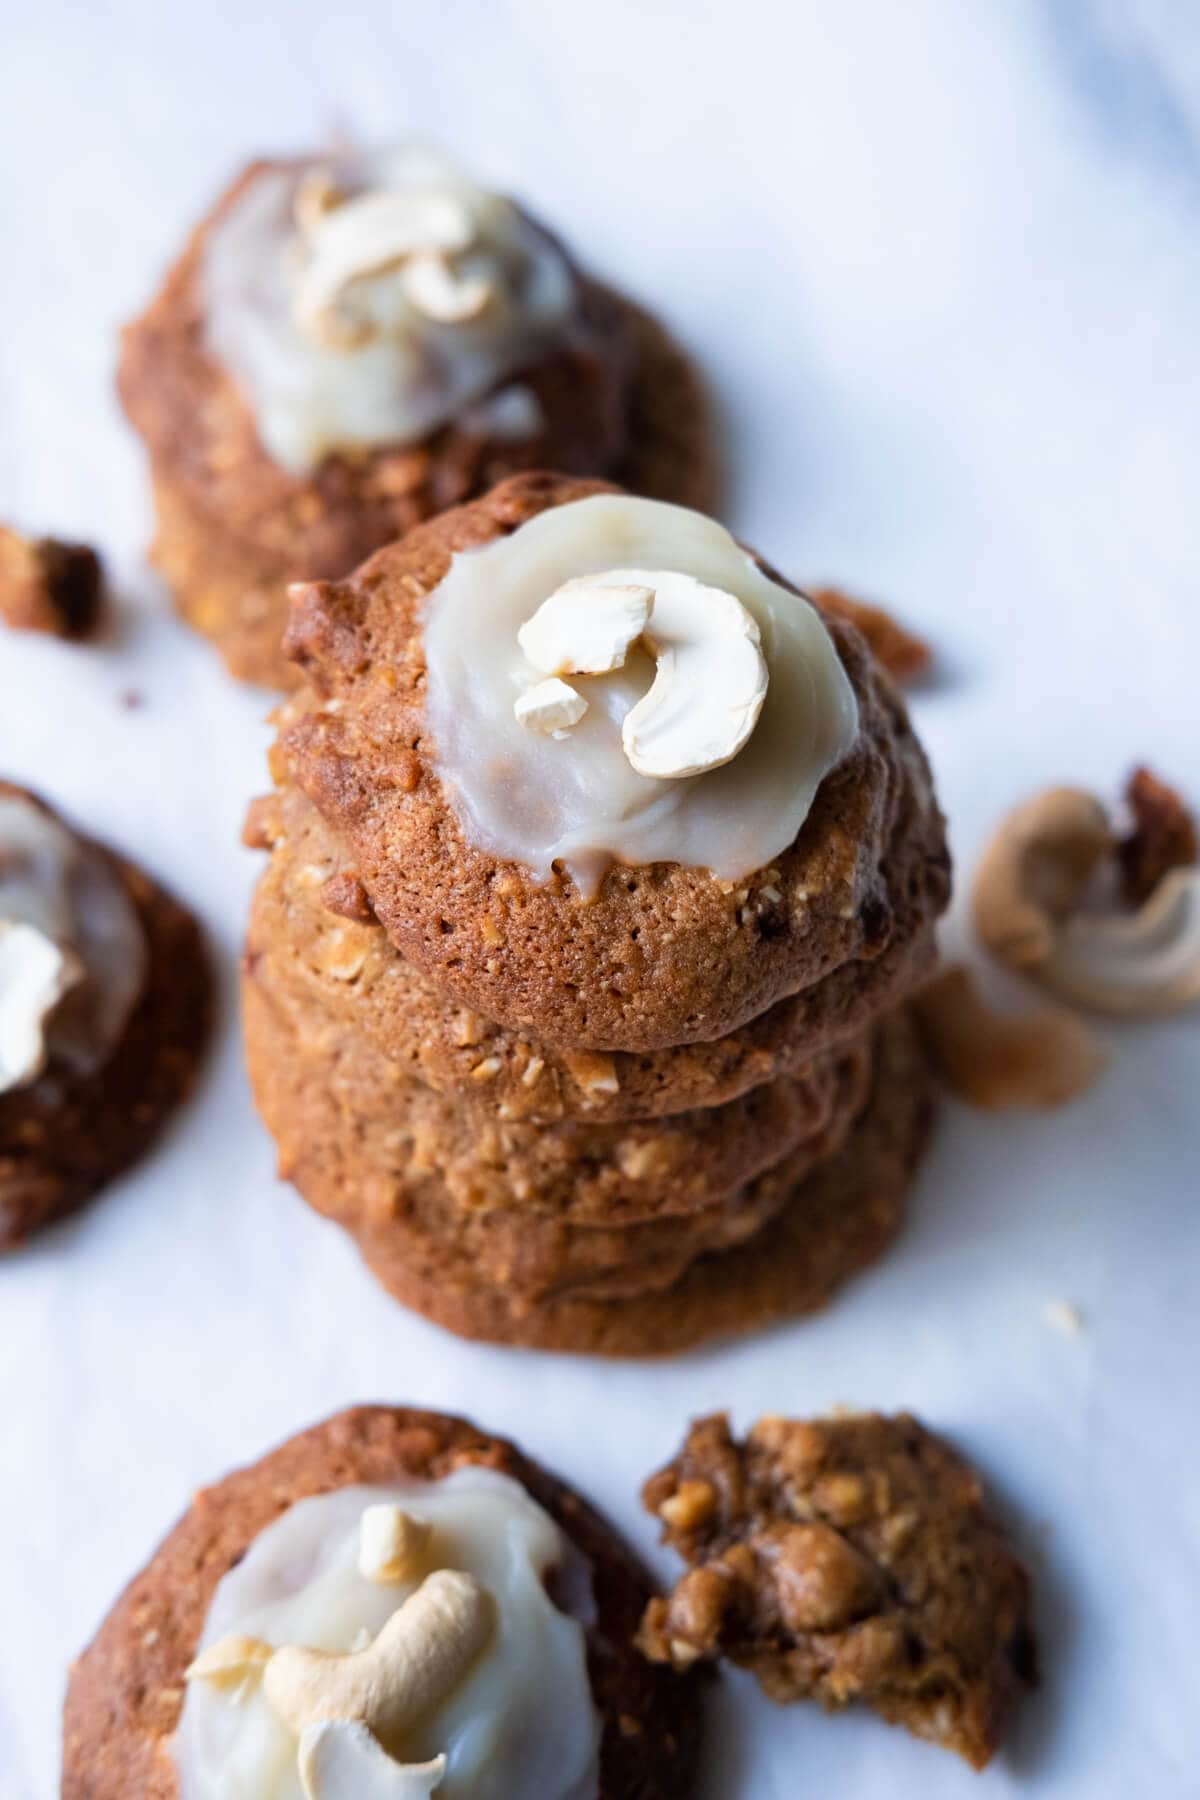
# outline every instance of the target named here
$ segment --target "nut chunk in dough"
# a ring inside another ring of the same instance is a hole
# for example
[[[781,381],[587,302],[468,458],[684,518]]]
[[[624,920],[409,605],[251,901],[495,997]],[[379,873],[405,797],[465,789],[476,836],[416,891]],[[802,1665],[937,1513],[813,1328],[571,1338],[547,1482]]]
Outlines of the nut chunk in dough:
[[[983,1768],[995,1752],[1011,1702],[1037,1679],[1029,1578],[1000,1527],[987,1515],[979,1478],[955,1452],[912,1417],[868,1414],[807,1422],[765,1417],[738,1443],[723,1414],[695,1422],[678,1457],[647,1481],[643,1503],[663,1522],[665,1538],[691,1565],[668,1598],[650,1601],[641,1626],[640,1647],[652,1661],[684,1666],[725,1655],[754,1673],[769,1696],[780,1702],[813,1697],[832,1710],[856,1700]]]

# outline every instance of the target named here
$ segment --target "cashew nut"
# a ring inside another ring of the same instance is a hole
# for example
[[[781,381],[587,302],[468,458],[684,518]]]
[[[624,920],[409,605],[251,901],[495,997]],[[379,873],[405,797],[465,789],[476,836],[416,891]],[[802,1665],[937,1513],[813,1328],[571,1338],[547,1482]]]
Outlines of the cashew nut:
[[[657,663],[652,687],[624,716],[621,741],[628,760],[639,773],[662,779],[680,779],[712,770],[734,759],[755,729],[767,691],[768,675],[758,624],[736,596],[679,572],[622,572],[624,580],[643,580],[654,588],[654,606],[642,638]]]
[[[444,1754],[422,1764],[403,1764],[390,1757],[365,1725],[340,1719],[320,1721],[305,1728],[300,1738],[297,1766],[307,1800],[427,1800],[441,1784],[448,1762]]]
[[[488,307],[494,296],[493,283],[483,275],[460,275],[446,256],[433,252],[420,252],[408,259],[404,265],[403,282],[406,295],[419,312],[435,322],[457,324],[477,317]]]
[[[360,1523],[358,1565],[360,1573],[367,1579],[380,1583],[393,1583],[409,1579],[417,1572],[432,1535],[432,1527],[429,1521],[410,1514],[393,1503],[369,1505],[363,1512]]]
[[[1092,794],[1066,787],[1048,790],[1017,807],[1002,823],[981,857],[973,885],[976,927],[984,945],[1011,966],[1032,970],[1047,959],[1053,946],[1059,921],[1069,913],[1093,873],[1114,848],[1115,840],[1103,807]]]
[[[1036,974],[1053,990],[1072,1002],[1112,1014],[1149,1015],[1171,1012],[1200,1001],[1200,866],[1171,870],[1140,909],[1134,914],[1078,914],[1064,923],[1056,935],[1049,957]]]
[[[656,598],[652,587],[598,576],[569,579],[545,600],[518,631],[518,644],[534,668],[548,677],[572,673],[598,675],[623,667],[629,650],[646,628]]]
[[[514,703],[515,718],[526,728],[544,734],[554,734],[567,731],[581,720],[588,709],[588,702],[576,689],[556,677],[551,677],[533,686],[520,695]]]
[[[85,977],[86,971],[79,957],[24,920],[0,920],[0,1094],[37,1078],[46,1063],[47,1052],[46,1021],[65,994]]]
[[[1003,823],[981,860],[974,888],[975,920],[982,942],[1000,958],[1069,1001],[1104,1012],[1127,1015],[1164,1013],[1200,1000],[1200,867],[1176,868],[1167,874],[1136,914],[1084,911],[1077,905],[1090,878],[1115,851],[1116,841],[1100,801],[1078,789],[1053,789],[1019,806]]]
[[[466,1572],[443,1570],[432,1573],[390,1618],[367,1649],[345,1656],[291,1645],[277,1650],[264,1671],[263,1689],[272,1707],[297,1736],[309,1725],[335,1718],[363,1723],[387,1747],[455,1690],[481,1652],[494,1627],[494,1607],[489,1592]]]
[[[258,1680],[275,1651],[274,1645],[257,1638],[233,1634],[225,1636],[199,1653],[185,1672],[185,1680],[203,1680],[220,1689],[234,1688]]]
[[[453,195],[425,189],[381,189],[354,196],[317,214],[309,227],[310,256],[299,277],[294,301],[300,325],[318,339],[335,347],[352,347],[371,337],[374,328],[367,321],[348,317],[343,305],[359,283],[403,267],[411,257],[431,253],[451,256],[464,250],[474,241],[475,229],[468,209]]]
[[[1090,1087],[1106,1065],[1105,1055],[1081,1021],[1058,1008],[1043,1008],[1020,1017],[998,1015],[985,1003],[966,968],[952,967],[943,971],[914,997],[913,1010],[926,1051],[947,1085],[969,1104],[992,1111],[1014,1106],[1051,1107],[1065,1103]]]

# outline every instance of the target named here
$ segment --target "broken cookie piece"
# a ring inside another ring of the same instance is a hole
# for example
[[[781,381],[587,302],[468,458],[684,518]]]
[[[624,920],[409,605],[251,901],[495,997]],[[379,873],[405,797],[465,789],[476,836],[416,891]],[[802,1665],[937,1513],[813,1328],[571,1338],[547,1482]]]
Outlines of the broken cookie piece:
[[[956,1452],[909,1415],[860,1414],[807,1422],[764,1417],[739,1443],[722,1414],[695,1422],[679,1455],[646,1483],[642,1500],[664,1525],[664,1537],[691,1565],[669,1596],[648,1603],[638,1641],[649,1660],[681,1668],[723,1656],[754,1672],[767,1695],[781,1703],[813,1697],[832,1710],[857,1701],[982,1768],[997,1749],[1011,1703],[1038,1678],[1029,1578],[1000,1527],[986,1514],[980,1479]]]
[[[932,663],[932,651],[926,642],[909,631],[888,611],[855,598],[838,589],[822,588],[813,591],[811,598],[822,612],[846,620],[860,631],[877,659],[895,680],[902,683],[915,680],[926,673]]]
[[[90,637],[99,622],[103,600],[102,566],[95,552],[86,545],[62,542],[51,538],[30,539],[0,525],[0,616],[12,629],[34,631],[70,639]]]

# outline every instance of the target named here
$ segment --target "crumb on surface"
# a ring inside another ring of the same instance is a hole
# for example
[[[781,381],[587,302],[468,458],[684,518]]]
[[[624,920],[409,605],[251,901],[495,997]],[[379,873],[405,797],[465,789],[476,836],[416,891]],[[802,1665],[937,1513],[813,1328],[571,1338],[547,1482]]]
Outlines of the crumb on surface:
[[[12,628],[79,640],[94,634],[103,610],[103,573],[97,553],[87,545],[63,542],[52,538],[28,539],[7,527],[0,526],[0,617]]]

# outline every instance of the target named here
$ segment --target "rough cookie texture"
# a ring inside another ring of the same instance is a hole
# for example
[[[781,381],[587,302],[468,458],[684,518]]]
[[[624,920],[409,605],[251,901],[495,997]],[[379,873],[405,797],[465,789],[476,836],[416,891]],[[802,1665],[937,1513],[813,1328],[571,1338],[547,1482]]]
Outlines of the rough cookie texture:
[[[130,897],[146,937],[148,957],[145,987],[112,1054],[97,1073],[85,1078],[53,1059],[36,1081],[0,1094],[0,1253],[14,1248],[37,1230],[77,1210],[104,1185],[143,1155],[170,1117],[191,1093],[208,1039],[212,1012],[212,975],[201,934],[193,916],[137,867],[85,838],[89,851],[104,858]],[[2,782],[0,792],[35,797]]]
[[[814,1079],[782,1077],[760,1085],[726,1105],[659,1119],[596,1123],[570,1120],[544,1126],[502,1119],[489,1102],[489,1081],[477,1081],[471,1099],[441,1095],[410,1075],[406,1064],[383,1054],[305,996],[299,1002],[274,983],[269,959],[249,957],[244,987],[247,1051],[252,1084],[287,1172],[303,1162],[312,1135],[302,1096],[311,1083],[325,1083],[339,1114],[338,1136],[381,1210],[390,1211],[389,1179],[404,1191],[432,1176],[445,1203],[463,1216],[509,1212],[526,1222],[532,1234],[546,1217],[573,1224],[635,1225],[668,1217],[684,1218],[733,1201],[747,1183],[803,1146],[814,1163],[839,1145],[865,1100],[871,1069],[870,1043],[865,1037],[824,1058]],[[259,1024],[259,1008],[274,1016]],[[348,1192],[358,1187],[351,1169]]]
[[[247,963],[264,966],[272,991],[306,1007],[311,1003],[344,1031],[363,1036],[426,1085],[502,1122],[555,1123],[566,1118],[594,1122],[659,1118],[725,1104],[782,1075],[804,1083],[815,1105],[828,1088],[833,1068],[829,1052],[862,1035],[870,1000],[882,1011],[912,989],[933,964],[934,923],[906,938],[895,938],[871,966],[871,986],[864,990],[862,965],[849,965],[719,1039],[656,1051],[598,1053],[556,1048],[530,1034],[509,1029],[448,997],[432,978],[401,954],[376,920],[353,866],[312,804],[290,784],[253,804],[246,841],[272,854],[254,898],[247,939]]]
[[[931,1103],[924,1065],[905,1019],[895,1016],[883,1027],[871,1095],[848,1137],[846,1115],[820,1142],[799,1147],[723,1204],[630,1226],[576,1226],[539,1217],[514,1196],[510,1210],[477,1212],[451,1200],[438,1166],[413,1166],[405,1149],[407,1126],[398,1112],[389,1149],[386,1131],[368,1131],[345,1107],[345,1094],[326,1061],[304,1062],[289,1021],[252,980],[243,989],[247,1045],[256,1098],[269,1128],[288,1144],[283,1170],[312,1205],[348,1228],[378,1278],[397,1298],[462,1335],[553,1348],[622,1355],[665,1353],[821,1305],[845,1278],[878,1255],[900,1227],[903,1197],[927,1137]]]
[[[722,1414],[694,1423],[679,1455],[645,1484],[643,1502],[663,1523],[664,1537],[691,1565],[670,1596],[649,1602],[639,1640],[650,1659],[682,1669],[722,1655],[752,1670],[769,1696],[783,1702],[812,1697],[833,1709],[857,1700],[982,1768],[996,1750],[1011,1703],[1037,1677],[1029,1578],[1002,1530],[986,1513],[981,1481],[960,1456],[913,1417],[871,1414],[807,1422],[765,1417],[739,1443]]]
[[[295,685],[297,673],[280,652],[289,580],[340,576],[410,527],[520,469],[552,466],[570,472],[616,476],[638,492],[703,508],[714,503],[715,478],[703,394],[686,358],[649,316],[612,291],[580,276],[580,328],[573,339],[501,385],[517,381],[536,396],[544,425],[519,443],[489,434],[476,409],[415,445],[326,458],[310,476],[289,474],[265,452],[240,390],[207,348],[200,275],[207,237],[263,169],[287,165],[255,163],[241,174],[195,231],[154,301],[123,335],[119,387],[125,409],[149,452],[159,524],[152,556],[171,585],[181,614],[219,645],[232,674],[274,687]]]
[[[699,1695],[696,1685],[655,1669],[634,1650],[633,1638],[650,1590],[645,1572],[608,1526],[585,1502],[503,1440],[484,1434],[465,1421],[410,1409],[363,1406],[338,1415],[198,1495],[191,1508],[124,1594],[72,1671],[64,1718],[62,1800],[179,1800],[179,1785],[169,1747],[183,1704],[185,1670],[193,1657],[215,1587],[266,1527],[294,1502],[346,1486],[440,1479],[467,1463],[486,1466],[519,1481],[591,1564],[596,1616],[587,1631],[589,1673],[595,1704],[605,1723],[600,1754],[600,1800],[686,1800],[692,1793],[699,1735]]]
[[[739,887],[716,882],[707,871],[673,864],[611,868],[594,899],[585,900],[565,875],[539,885],[521,865],[501,862],[469,842],[438,775],[424,717],[423,601],[445,574],[454,551],[490,542],[544,510],[605,489],[556,475],[526,475],[504,482],[482,499],[448,512],[372,557],[349,581],[312,584],[296,596],[287,642],[313,689],[285,718],[273,772],[300,785],[346,849],[372,910],[401,952],[460,1002],[511,1029],[566,1048],[639,1053],[721,1038],[791,995],[810,991],[847,963],[857,969],[863,1022],[878,1004],[874,973],[887,949],[923,938],[949,898],[948,857],[927,766],[896,691],[854,628],[831,618],[830,630],[857,697],[861,728],[853,750],[825,780],[794,844]]]

